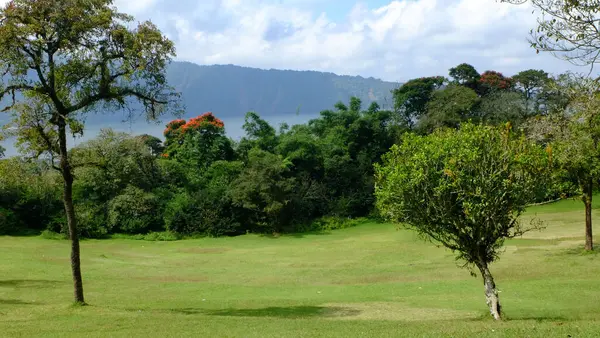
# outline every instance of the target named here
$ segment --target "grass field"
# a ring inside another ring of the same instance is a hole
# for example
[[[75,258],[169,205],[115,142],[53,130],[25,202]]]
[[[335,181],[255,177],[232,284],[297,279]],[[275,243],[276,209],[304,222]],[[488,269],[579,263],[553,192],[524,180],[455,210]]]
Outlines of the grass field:
[[[583,211],[581,202],[564,201],[554,204],[531,208],[523,218],[536,217],[546,221],[547,229],[508,242],[500,260],[492,265],[507,320],[497,323],[490,319],[485,304],[482,282],[459,267],[450,252],[418,239],[413,232],[385,224],[368,224],[324,234],[289,236],[274,238],[251,235],[234,238],[205,239],[170,242],[150,242],[121,239],[84,241],[82,245],[84,282],[88,307],[72,307],[68,242],[31,237],[0,237],[0,337],[64,336],[83,337],[441,337],[598,337],[600,333],[600,255],[583,253]]]

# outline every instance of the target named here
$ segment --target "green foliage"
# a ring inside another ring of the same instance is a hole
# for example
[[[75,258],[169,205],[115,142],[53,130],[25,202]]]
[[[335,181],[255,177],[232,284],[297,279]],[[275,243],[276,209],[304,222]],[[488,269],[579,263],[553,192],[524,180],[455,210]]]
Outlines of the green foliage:
[[[441,127],[451,127],[456,128],[464,121],[477,119],[477,111],[480,99],[475,91],[467,87],[451,84],[444,89],[434,92],[430,100],[427,104],[427,113],[419,122],[418,129],[430,132]]]
[[[133,235],[117,234],[111,236],[111,238],[120,239],[130,239],[148,241],[161,242],[165,242],[181,240],[182,236],[176,233],[171,232],[167,231],[160,232],[150,232],[146,234],[137,234]]]
[[[356,219],[346,217],[330,216],[326,216],[317,219],[308,224],[306,227],[301,229],[304,232],[317,232],[337,230],[344,229],[357,226],[368,221],[362,218]]]
[[[522,93],[511,91],[495,91],[487,96],[481,101],[480,110],[480,114],[482,121],[492,125],[498,125],[510,122],[517,127],[524,122],[528,116],[527,115],[527,103],[523,98]]]
[[[45,239],[54,240],[65,240],[69,237],[66,234],[60,233],[50,230],[45,230],[41,232],[40,237]]]
[[[183,120],[175,120],[169,123],[164,133],[166,138],[166,152],[163,157],[173,159],[195,168],[198,171],[202,171],[209,167],[213,162],[221,160],[232,160],[234,154],[231,140],[225,136],[224,123],[209,112],[197,117],[189,119],[187,122]]]
[[[108,205],[108,224],[111,230],[126,233],[145,233],[152,230],[158,230],[162,228],[162,221],[160,218],[159,202],[156,196],[133,186],[129,186],[119,195],[112,199]]]
[[[248,163],[238,178],[232,183],[231,194],[234,204],[250,211],[251,217],[248,221],[263,231],[281,231],[289,222],[287,215],[290,199],[289,197],[295,182],[294,178],[289,176],[291,162],[279,156],[254,147],[248,154]]]
[[[0,207],[10,211],[18,220],[14,225],[19,227],[10,230],[14,232],[19,232],[26,229],[41,230],[48,226],[59,215],[63,212],[63,205],[61,201],[60,186],[56,173],[49,170],[44,163],[24,161],[18,158],[11,158],[0,161]]]
[[[450,69],[449,71],[449,75],[452,79],[454,83],[473,89],[476,89],[477,82],[480,78],[480,74],[477,71],[471,64],[464,63]]]
[[[4,235],[9,234],[15,230],[20,228],[20,223],[19,225],[18,219],[14,212],[11,210],[0,207],[0,235]]]
[[[393,91],[395,107],[400,116],[400,122],[410,128],[414,126],[416,120],[426,113],[426,108],[433,92],[442,86],[446,79],[440,76],[435,77],[429,77],[414,79],[410,80],[397,89]]]
[[[545,152],[534,144],[512,134],[509,128],[504,129],[466,124],[458,130],[439,130],[428,136],[407,135],[401,144],[395,145],[385,157],[382,165],[377,165],[377,205],[383,215],[392,221],[406,224],[422,234],[456,252],[458,258],[480,267],[495,260],[505,239],[521,235],[526,230],[517,219],[528,204],[535,200],[536,186],[543,183],[549,166],[549,159]]]
[[[85,238],[106,238],[112,229],[108,223],[106,205],[102,204],[97,204],[88,201],[88,202],[75,203],[76,217],[78,228],[78,235]],[[65,221],[60,230],[61,234],[69,235],[69,230]]]
[[[234,235],[241,233],[241,224],[237,222],[236,215],[236,211],[231,202],[225,198],[213,194],[209,191],[202,191],[193,196],[186,193],[182,193],[175,195],[171,201],[165,206],[164,220],[167,231],[184,235],[191,235],[200,234],[212,236]]]

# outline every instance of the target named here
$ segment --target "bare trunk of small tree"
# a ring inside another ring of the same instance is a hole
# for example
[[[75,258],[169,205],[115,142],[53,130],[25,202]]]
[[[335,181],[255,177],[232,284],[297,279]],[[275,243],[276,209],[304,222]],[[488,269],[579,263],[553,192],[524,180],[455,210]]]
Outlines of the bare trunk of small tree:
[[[480,270],[484,282],[486,301],[490,311],[490,313],[495,320],[501,320],[501,308],[499,300],[498,294],[494,280],[492,275],[488,267],[487,263],[481,263],[477,265]]]
[[[74,287],[74,299],[76,303],[85,304],[83,290],[83,286],[80,263],[80,247],[72,195],[73,178],[72,169],[68,159],[66,135],[66,122],[63,117],[59,117],[58,127],[59,135],[60,167],[64,182],[63,200],[67,221],[71,243],[71,260],[72,276]]]
[[[592,221],[592,207],[593,185],[593,180],[589,179],[584,183],[583,190],[583,194],[582,198],[585,205],[586,222],[585,225],[585,237],[586,235],[585,244],[585,250],[589,251],[593,251],[593,244]]]

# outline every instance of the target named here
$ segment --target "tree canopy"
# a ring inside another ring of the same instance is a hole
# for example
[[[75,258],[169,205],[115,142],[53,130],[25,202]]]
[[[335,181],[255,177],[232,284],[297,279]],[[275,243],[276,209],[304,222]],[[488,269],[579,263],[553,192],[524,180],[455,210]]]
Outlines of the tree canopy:
[[[549,167],[549,158],[542,148],[513,134],[510,128],[479,126],[465,124],[459,129],[440,129],[427,136],[407,135],[400,144],[392,146],[390,152],[384,156],[382,164],[376,166],[376,192],[378,208],[384,217],[395,222],[405,224],[434,241],[454,251],[459,259],[478,268],[484,281],[487,303],[494,318],[501,319],[501,310],[494,281],[487,265],[497,259],[505,239],[521,235],[528,229],[520,223],[518,217],[535,198],[535,187],[543,182],[544,173]]]

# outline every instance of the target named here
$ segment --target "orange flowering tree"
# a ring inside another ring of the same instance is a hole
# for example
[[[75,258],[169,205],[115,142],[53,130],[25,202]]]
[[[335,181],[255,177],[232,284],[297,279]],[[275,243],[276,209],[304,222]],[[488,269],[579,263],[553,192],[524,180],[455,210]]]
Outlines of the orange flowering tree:
[[[225,130],[223,121],[214,116],[212,112],[208,112],[199,116],[188,119],[190,120],[177,119],[168,123],[164,132],[166,150],[161,156],[165,158],[175,159],[179,161],[198,166],[202,168],[206,168],[215,161],[220,160],[228,160],[232,158],[233,152],[231,142],[225,135]]]
[[[485,89],[490,90],[505,90],[509,89],[513,87],[513,82],[511,78],[505,77],[502,73],[494,71],[486,71],[480,76],[479,82]]]

